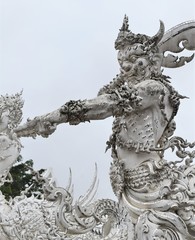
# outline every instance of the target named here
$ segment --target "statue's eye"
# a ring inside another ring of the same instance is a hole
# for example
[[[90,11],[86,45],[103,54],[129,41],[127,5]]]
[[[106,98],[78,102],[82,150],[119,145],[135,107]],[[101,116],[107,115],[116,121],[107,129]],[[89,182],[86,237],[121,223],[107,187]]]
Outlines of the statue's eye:
[[[134,56],[130,56],[129,61],[133,63],[136,61],[137,57],[133,55]]]

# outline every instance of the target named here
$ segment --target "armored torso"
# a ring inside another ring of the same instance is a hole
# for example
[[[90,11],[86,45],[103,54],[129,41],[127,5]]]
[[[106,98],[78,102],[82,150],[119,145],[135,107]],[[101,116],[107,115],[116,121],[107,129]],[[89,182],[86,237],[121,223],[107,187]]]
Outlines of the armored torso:
[[[117,147],[131,151],[140,152],[149,152],[157,146],[159,140],[168,124],[171,119],[173,113],[173,109],[169,102],[169,91],[163,84],[153,80],[147,80],[137,84],[136,88],[138,89],[138,97],[142,99],[141,103],[139,107],[133,105],[132,111],[127,114],[117,117],[114,122],[113,129],[113,133],[116,143]],[[154,101],[150,101],[152,96],[153,100]]]

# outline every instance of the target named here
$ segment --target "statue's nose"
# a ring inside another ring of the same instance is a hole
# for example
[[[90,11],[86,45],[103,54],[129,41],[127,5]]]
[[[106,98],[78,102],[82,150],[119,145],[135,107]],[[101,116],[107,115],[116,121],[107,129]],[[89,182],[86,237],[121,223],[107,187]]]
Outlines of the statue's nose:
[[[124,63],[123,62],[122,67],[125,71],[127,71],[131,70],[132,66],[132,65],[128,63]]]

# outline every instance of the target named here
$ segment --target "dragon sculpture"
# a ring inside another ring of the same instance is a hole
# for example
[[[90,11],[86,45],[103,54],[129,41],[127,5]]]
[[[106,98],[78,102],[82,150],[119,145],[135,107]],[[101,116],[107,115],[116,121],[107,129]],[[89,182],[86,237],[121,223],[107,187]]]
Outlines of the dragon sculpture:
[[[43,194],[26,197],[25,193],[7,202],[1,193],[0,200],[0,232],[1,240],[60,240],[64,239],[85,240],[120,240],[190,240],[195,239],[195,166],[193,160],[195,156],[194,143],[190,143],[179,137],[173,135],[176,127],[174,120],[180,105],[180,100],[186,97],[179,94],[172,86],[168,76],[163,75],[162,67],[169,68],[181,67],[192,60],[194,55],[187,57],[179,57],[175,55],[185,50],[195,50],[195,21],[186,22],[174,27],[165,33],[164,24],[160,20],[160,27],[157,33],[152,37],[142,34],[136,34],[130,31],[127,17],[126,15],[114,46],[118,52],[118,60],[120,67],[120,72],[111,82],[100,89],[97,96],[93,99],[87,100],[71,100],[53,112],[30,119],[24,124],[20,126],[23,103],[21,94],[1,96],[0,101],[0,184],[12,180],[9,171],[20,153],[21,148],[20,137],[34,137],[38,136],[47,137],[54,132],[59,124],[66,123],[74,125],[87,121],[104,119],[113,115],[114,119],[112,133],[107,143],[107,149],[111,149],[111,155],[113,159],[110,169],[110,179],[113,190],[118,199],[118,202],[108,199],[93,201],[98,186],[97,169],[93,182],[86,195],[74,202],[71,191],[72,186],[71,177],[66,189],[58,187],[48,171],[41,176],[34,171],[35,178],[43,184]],[[178,161],[172,162],[165,159],[164,152],[170,148],[177,153]]]

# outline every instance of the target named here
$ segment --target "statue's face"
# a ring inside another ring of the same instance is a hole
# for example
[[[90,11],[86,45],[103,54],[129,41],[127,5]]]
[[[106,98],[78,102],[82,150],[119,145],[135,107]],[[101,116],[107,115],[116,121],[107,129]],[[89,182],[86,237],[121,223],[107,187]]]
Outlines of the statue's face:
[[[151,77],[151,69],[154,68],[154,67],[150,59],[148,52],[147,55],[142,44],[135,44],[132,46],[127,46],[123,49],[119,51],[118,56],[118,60],[121,68],[121,72],[126,76],[129,81],[134,80],[140,81]],[[157,64],[157,69],[159,64]]]
[[[137,79],[142,79],[146,77],[149,75],[148,68],[150,64],[148,58],[143,49],[141,44],[134,44],[133,46],[129,47],[128,46],[124,48],[125,49],[119,51],[118,55],[118,59],[121,69],[122,73],[126,74],[129,77],[133,77]]]

